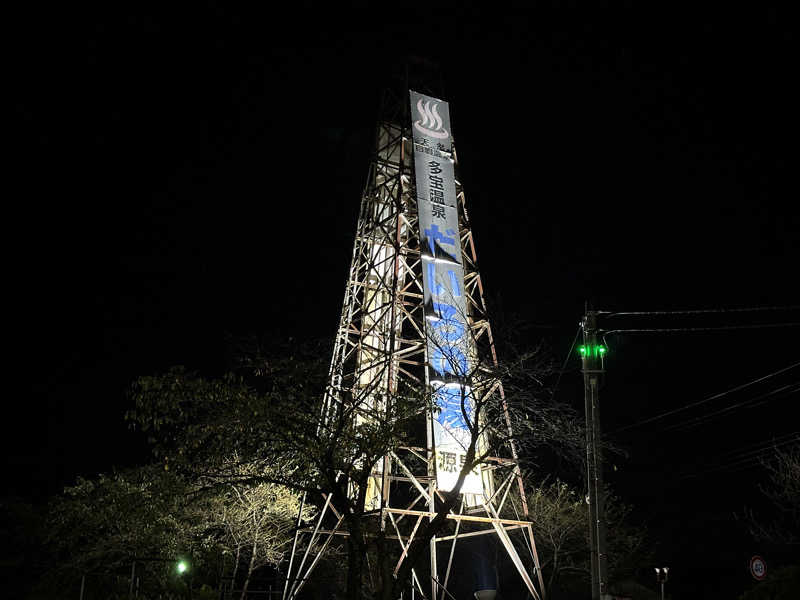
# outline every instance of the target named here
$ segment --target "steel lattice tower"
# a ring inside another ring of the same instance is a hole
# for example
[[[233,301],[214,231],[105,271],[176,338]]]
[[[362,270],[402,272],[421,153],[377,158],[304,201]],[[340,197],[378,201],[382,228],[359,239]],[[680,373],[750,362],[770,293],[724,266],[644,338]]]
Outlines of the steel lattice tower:
[[[414,176],[414,148],[406,78],[402,86],[384,91],[372,158],[360,208],[353,252],[330,370],[330,383],[322,406],[329,411],[341,393],[363,394],[366,402],[379,402],[407,386],[421,388],[428,386],[426,332],[420,226]],[[509,446],[507,457],[495,457],[482,471],[484,497],[463,496],[458,510],[448,515],[447,529],[430,542],[430,586],[414,571],[410,585],[412,595],[445,600],[457,540],[484,534],[497,535],[532,596],[538,600],[545,593],[515,449]],[[401,448],[380,460],[372,473],[366,505],[398,541],[400,554],[395,574],[423,519],[432,519],[441,495],[436,487],[435,460],[431,429],[419,434],[419,446]],[[497,362],[464,194],[457,172],[455,177],[464,290],[471,336],[479,345],[480,360]],[[288,568],[283,600],[295,600],[334,535],[347,535],[340,515],[328,496],[314,524],[298,529]],[[514,546],[508,532],[520,529],[530,555],[531,574]],[[516,519],[499,518],[510,493],[518,498],[522,514]],[[495,385],[491,392],[503,401],[502,385]],[[419,92],[433,92],[419,84],[413,85]]]

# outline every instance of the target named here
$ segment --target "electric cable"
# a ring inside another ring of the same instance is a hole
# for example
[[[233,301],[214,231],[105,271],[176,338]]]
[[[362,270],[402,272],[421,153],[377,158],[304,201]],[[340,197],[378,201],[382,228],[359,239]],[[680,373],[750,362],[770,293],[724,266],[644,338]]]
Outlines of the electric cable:
[[[769,440],[762,440],[746,445],[724,454],[720,455],[720,458],[727,458],[739,455],[743,452],[745,452],[755,447],[762,447],[764,448],[769,447],[773,444],[798,435],[799,432],[792,432]]]
[[[735,325],[707,327],[669,328],[640,328],[622,329],[604,330],[601,334],[608,335],[619,333],[666,333],[689,332],[719,331],[728,330],[741,330],[800,326],[800,322],[785,322],[783,323],[753,324],[751,325]]]
[[[766,443],[762,441],[760,447],[753,449],[737,452],[729,453],[724,461],[720,461],[717,466],[737,462],[747,457],[762,455],[769,452],[775,448],[800,441],[800,431],[795,431],[770,441]]]
[[[722,472],[736,473],[754,468],[760,464],[757,456],[756,459],[749,459],[739,464],[734,464],[723,467],[716,468],[712,468],[702,471],[685,474],[678,476],[678,481],[689,480],[703,476],[707,476],[715,473]]]
[[[678,480],[684,480],[720,472],[730,471],[734,472],[763,465],[765,454],[748,457],[722,465],[715,466],[695,471],[691,471],[678,475]]]
[[[789,395],[800,391],[800,386],[796,383],[791,383],[756,397],[735,404],[725,408],[678,423],[666,427],[663,431],[668,431],[678,429],[687,430],[694,427],[702,425],[705,421],[709,420],[716,416],[734,411],[740,408],[744,408],[748,409],[757,407],[768,401],[763,399],[765,399],[785,391],[789,388]]]
[[[727,470],[731,468],[737,468],[754,466],[762,461],[764,456],[772,452],[777,448],[791,444],[800,442],[800,432],[794,432],[791,438],[779,443],[775,443],[756,451],[745,453],[733,459],[723,463],[711,466],[705,469],[691,470],[678,475],[678,479],[687,479],[714,472]]]
[[[739,308],[705,309],[666,311],[637,311],[615,312],[599,312],[606,317],[627,316],[659,316],[680,315],[730,313],[755,312],[768,311],[785,311],[800,310],[800,305],[792,305],[790,306],[772,306]]]
[[[800,441],[800,432],[796,431],[771,440],[768,442],[762,441],[758,443],[758,447],[751,449],[743,449],[740,451],[734,451],[719,457],[716,461],[713,456],[706,460],[694,464],[695,467],[709,464],[711,469],[736,464],[742,461],[760,457],[773,451],[777,448]],[[693,469],[689,469],[684,472],[695,472]]]
[[[713,470],[717,470],[736,465],[747,461],[756,460],[772,452],[777,448],[790,444],[800,442],[800,431],[795,431],[767,441],[763,440],[754,444],[761,447],[751,449],[743,448],[721,456],[718,462],[709,466],[705,469],[687,469],[678,476],[686,476]],[[710,463],[713,459],[694,464],[700,466]]]
[[[661,419],[694,407],[698,406],[761,382],[797,367],[800,366],[800,361],[789,366],[749,382],[740,385],[723,392],[716,394],[704,399],[666,412],[623,427],[612,431],[608,435],[614,434],[629,430]]]
[[[581,332],[581,325],[579,325],[575,336],[563,363],[554,387],[553,392],[551,396],[551,400],[555,398],[561,378],[565,370],[567,364],[571,356],[576,343]]]

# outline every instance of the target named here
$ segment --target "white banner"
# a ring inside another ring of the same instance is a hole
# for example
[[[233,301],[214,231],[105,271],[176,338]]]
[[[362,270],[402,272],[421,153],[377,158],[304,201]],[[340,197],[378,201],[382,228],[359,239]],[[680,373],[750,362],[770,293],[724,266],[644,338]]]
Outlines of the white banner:
[[[415,175],[422,259],[428,359],[428,379],[435,404],[432,420],[436,458],[437,488],[448,491],[453,489],[465,460],[466,452],[471,436],[470,426],[474,423],[469,381],[471,371],[472,341],[467,320],[467,306],[464,291],[464,284],[448,103],[444,101],[411,91],[410,95],[414,149]],[[482,478],[476,469],[467,474],[461,493],[483,494]]]

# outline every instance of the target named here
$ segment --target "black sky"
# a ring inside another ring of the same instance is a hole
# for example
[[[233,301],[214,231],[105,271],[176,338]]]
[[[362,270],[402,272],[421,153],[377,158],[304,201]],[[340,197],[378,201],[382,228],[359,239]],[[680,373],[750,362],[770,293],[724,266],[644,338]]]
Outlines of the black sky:
[[[23,379],[19,394],[7,392],[4,434],[8,492],[39,500],[75,479],[143,458],[144,447],[122,422],[132,379],[179,364],[213,375],[225,369],[227,333],[282,338],[332,337],[338,318],[379,100],[387,71],[406,53],[424,56],[441,63],[485,287],[493,302],[537,325],[527,335],[547,338],[560,360],[566,354],[587,298],[604,311],[797,305],[798,236],[796,46],[796,30],[785,12],[777,9],[642,8],[638,2],[530,8],[526,13],[395,9],[318,11],[307,5],[245,13],[211,3],[172,8],[133,5],[18,15],[11,78],[11,170],[6,196],[11,340],[15,361],[9,380]],[[732,532],[731,513],[756,497],[759,469],[718,471],[688,480],[673,477],[724,463],[726,454],[796,431],[796,396],[773,395],[757,408],[742,408],[686,431],[666,430],[668,425],[700,414],[689,412],[615,437],[630,453],[608,477],[640,510],[662,542],[660,556],[700,582],[699,564],[708,561],[707,581],[743,579],[740,562],[759,550]],[[700,334],[611,336],[603,418],[607,432],[722,391],[800,361],[795,328]],[[799,320],[796,313],[703,316],[674,323],[693,326]],[[607,327],[664,327],[674,322],[641,318],[607,322]],[[559,394],[581,406],[578,374],[570,372]],[[710,405],[719,409],[757,396],[750,390]],[[779,383],[797,382],[797,371],[784,375]],[[779,386],[776,379],[756,391],[763,394]]]

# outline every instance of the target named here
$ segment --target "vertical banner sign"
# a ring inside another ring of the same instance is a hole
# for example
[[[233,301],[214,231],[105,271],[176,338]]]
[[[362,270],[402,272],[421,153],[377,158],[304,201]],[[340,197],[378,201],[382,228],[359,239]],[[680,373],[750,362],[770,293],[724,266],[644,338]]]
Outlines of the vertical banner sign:
[[[470,379],[472,357],[470,332],[467,320],[467,309],[464,284],[448,103],[410,90],[417,202],[418,206],[423,275],[428,364],[428,379],[434,399],[433,433],[436,456],[437,488],[448,491],[452,490],[464,463],[471,436],[470,427],[473,421]],[[461,489],[462,493],[483,494],[482,480],[476,469],[468,474]]]

